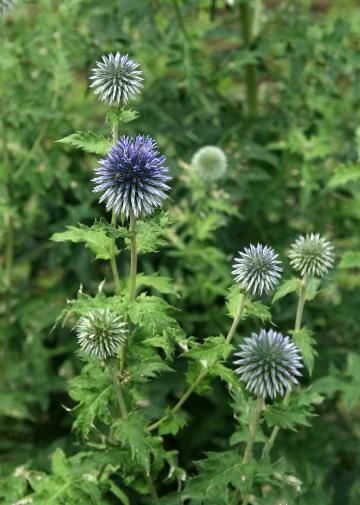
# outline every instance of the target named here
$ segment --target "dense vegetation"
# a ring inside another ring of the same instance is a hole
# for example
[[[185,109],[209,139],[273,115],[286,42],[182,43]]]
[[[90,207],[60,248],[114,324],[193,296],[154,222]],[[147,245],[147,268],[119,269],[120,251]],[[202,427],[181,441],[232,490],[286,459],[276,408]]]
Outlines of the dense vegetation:
[[[358,505],[360,497],[360,320],[358,316],[360,301],[360,11],[355,1],[217,0],[37,0],[20,0],[0,14],[1,55],[0,60],[1,147],[0,166],[1,245],[0,406],[0,502],[6,505],[33,504],[232,504],[237,489],[244,504]],[[142,68],[143,88],[127,108],[138,112],[121,119],[119,135],[150,135],[157,142],[169,168],[171,192],[162,209],[137,224],[138,253],[137,300],[132,299],[129,280],[132,237],[125,219],[117,228],[93,188],[94,170],[110,145],[114,123],[104,121],[108,107],[89,89],[89,78],[100,56],[118,52],[129,55]],[[305,363],[300,386],[288,408],[278,400],[270,401],[246,471],[241,462],[256,402],[235,376],[232,351],[245,338],[265,327],[291,335],[302,283],[288,261],[289,248],[300,235],[319,233],[334,245],[335,265],[324,278],[311,283],[302,318],[302,331],[294,335]],[[132,324],[131,346],[121,378],[129,417],[118,415],[112,378],[105,365],[80,353],[75,328],[80,316],[97,307],[117,308]],[[283,279],[277,291],[253,297],[234,337],[233,346],[224,346],[241,295],[231,272],[234,258],[251,243],[271,246],[282,262]],[[205,145],[219,146],[227,154],[228,166],[225,176],[214,183],[197,178],[190,163],[195,152]],[[179,410],[170,412],[204,367],[204,361],[215,366]],[[121,289],[114,284],[108,249],[115,236],[119,254],[117,258]],[[281,428],[270,453],[262,450],[275,425]],[[149,430],[166,412],[168,417],[161,425]]]

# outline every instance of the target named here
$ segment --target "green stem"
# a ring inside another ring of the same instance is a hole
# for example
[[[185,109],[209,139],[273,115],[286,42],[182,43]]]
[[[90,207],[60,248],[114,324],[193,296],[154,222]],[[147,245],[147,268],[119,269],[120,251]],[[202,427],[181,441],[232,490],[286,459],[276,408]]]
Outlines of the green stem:
[[[116,240],[115,237],[111,237],[110,240],[109,247],[110,261],[113,278],[115,286],[115,293],[116,295],[120,295],[121,291],[121,287],[119,275],[117,267],[115,249],[116,244]],[[115,213],[114,208],[112,212],[112,216],[111,225],[116,228],[117,217]]]
[[[189,387],[176,404],[171,411],[172,413],[176,413],[182,406],[202,381],[206,378],[208,374],[215,365],[219,362],[219,358],[214,359],[208,367],[201,372],[193,384]],[[237,327],[241,318],[245,307],[250,297],[248,294],[244,294],[228,334],[225,340],[225,344],[230,345],[234,335]],[[159,420],[148,427],[146,431],[150,432],[154,430],[160,426],[162,422],[166,420],[168,416],[165,416]]]
[[[152,481],[149,474],[147,472],[145,468],[143,468],[143,473],[148,489],[152,499],[158,501],[158,499],[159,499]]]
[[[128,414],[124,400],[122,392],[122,389],[121,384],[115,371],[110,364],[108,367],[111,377],[113,381],[117,398],[120,409],[121,414],[123,418],[128,418]]]
[[[257,73],[257,67],[256,63],[250,63],[245,66],[245,79],[248,115],[256,117],[258,109],[258,96]],[[241,3],[239,7],[240,11],[240,17],[243,33],[244,47],[250,51],[254,40],[254,18],[251,11],[250,2],[248,3]],[[260,30],[256,24],[256,30]]]
[[[136,219],[133,211],[131,209],[130,214],[130,225],[129,230],[131,234],[130,239],[131,256],[130,273],[130,290],[129,295],[130,301],[134,301],[136,297],[136,286],[137,264],[137,255],[136,230]]]
[[[264,398],[260,395],[257,400],[255,412],[254,417],[249,427],[250,432],[249,436],[243,457],[242,462],[243,465],[248,464],[251,458],[257,430],[262,412],[264,407]],[[230,505],[237,505],[239,501],[241,494],[237,488],[235,491]],[[247,496],[241,505],[247,505],[249,497]]]
[[[307,273],[304,273],[302,280],[302,284],[299,297],[296,314],[294,331],[296,332],[300,331],[302,323],[302,318],[304,306],[306,299],[306,295],[308,284],[309,278]],[[280,429],[278,426],[275,426],[272,432],[270,437],[264,446],[262,453],[262,458],[269,454],[272,448],[277,437],[278,433]],[[287,390],[284,397],[283,401],[283,405],[287,406],[289,403],[291,395],[291,390]]]

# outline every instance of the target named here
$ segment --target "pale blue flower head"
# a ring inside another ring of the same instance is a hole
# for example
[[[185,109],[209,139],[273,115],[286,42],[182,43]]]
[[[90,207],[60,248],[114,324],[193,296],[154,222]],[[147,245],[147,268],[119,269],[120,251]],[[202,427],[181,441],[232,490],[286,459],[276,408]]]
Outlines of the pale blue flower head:
[[[163,166],[166,158],[159,154],[157,143],[148,136],[139,135],[134,138],[122,136],[112,148],[106,158],[99,160],[100,166],[94,170],[98,176],[92,180],[96,183],[94,192],[103,192],[99,202],[106,200],[106,210],[114,210],[116,214],[120,213],[128,217],[132,211],[135,217],[144,216],[153,212],[156,207],[161,207],[163,200],[167,198],[166,192],[171,188],[165,183],[172,177],[167,176],[168,168]]]
[[[94,81],[89,87],[95,87],[95,94],[99,94],[99,99],[106,102],[111,105],[125,105],[130,99],[134,99],[136,93],[139,93],[142,86],[141,70],[138,70],[139,64],[129,59],[128,55],[121,55],[118,51],[114,56],[111,52],[108,57],[102,56],[103,62],[97,62],[97,68],[93,69],[93,75],[89,78]]]
[[[239,367],[235,370],[238,375],[240,380],[245,382],[246,388],[256,396],[269,397],[273,398],[279,394],[284,397],[285,390],[291,390],[293,384],[298,384],[297,376],[301,376],[299,369],[303,367],[301,361],[300,352],[296,345],[291,342],[288,336],[284,337],[281,333],[271,330],[267,331],[263,328],[259,334],[253,333],[251,338],[244,338],[245,342],[239,346],[240,351],[234,354],[238,359],[233,363]]]
[[[232,272],[235,277],[235,281],[247,292],[262,294],[263,290],[268,294],[279,282],[282,270],[280,261],[276,259],[278,256],[271,247],[259,245],[255,246],[251,244],[249,248],[244,248],[244,252],[239,252],[240,257],[236,258],[233,266],[234,270]]]
[[[127,333],[126,324],[123,320],[123,317],[119,315],[114,311],[110,309],[96,309],[81,317],[77,325],[77,337],[80,348],[87,354],[94,358],[104,359],[116,356],[118,349],[124,345]]]

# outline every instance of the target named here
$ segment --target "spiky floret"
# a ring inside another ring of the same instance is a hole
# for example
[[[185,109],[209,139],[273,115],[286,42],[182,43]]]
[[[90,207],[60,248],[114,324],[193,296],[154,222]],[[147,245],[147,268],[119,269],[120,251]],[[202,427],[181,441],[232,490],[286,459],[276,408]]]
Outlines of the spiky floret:
[[[281,333],[271,330],[267,331],[263,328],[259,334],[253,333],[251,338],[244,338],[245,342],[239,346],[240,351],[234,355],[240,358],[233,362],[239,367],[234,371],[239,375],[239,379],[245,382],[248,390],[257,396],[269,397],[273,398],[279,394],[283,396],[286,389],[291,390],[292,384],[298,384],[297,376],[302,376],[298,369],[302,368],[300,353],[296,345],[291,342],[288,336],[284,337]]]
[[[122,136],[112,148],[106,158],[99,160],[100,167],[95,169],[97,176],[93,180],[96,184],[94,192],[104,192],[99,201],[107,200],[106,210],[114,209],[116,214],[122,213],[128,218],[132,209],[135,217],[151,214],[155,208],[162,206],[162,200],[167,198],[165,192],[171,188],[164,182],[172,178],[166,175],[168,168],[162,166],[166,158],[159,155],[157,143],[149,137],[139,135],[134,138]]]
[[[240,257],[236,258],[233,266],[234,270],[232,272],[235,277],[235,281],[239,283],[242,288],[247,292],[249,291],[254,294],[258,293],[261,294],[264,290],[267,294],[279,283],[279,279],[282,271],[281,262],[275,258],[279,257],[272,248],[258,244],[256,247],[251,244],[249,248],[244,248],[244,252],[239,252]]]
[[[77,337],[80,348],[87,354],[100,359],[104,359],[115,356],[119,348],[123,346],[125,342],[127,332],[126,325],[122,317],[112,310],[108,309],[96,309],[81,317],[77,325]]]
[[[0,16],[4,14],[14,6],[17,1],[18,0],[0,0]]]
[[[191,164],[196,175],[203,180],[215,180],[221,178],[225,174],[227,166],[227,159],[226,155],[222,149],[218,147],[209,145],[201,148],[196,152],[192,158]]]
[[[301,275],[307,274],[316,277],[322,277],[326,275],[329,269],[333,267],[334,259],[333,246],[323,237],[318,234],[311,233],[305,236],[300,236],[291,246],[289,256],[291,265],[295,270],[300,271]]]
[[[121,105],[125,105],[130,99],[134,99],[136,93],[139,93],[142,86],[142,72],[138,70],[139,64],[130,59],[127,54],[122,56],[118,51],[114,56],[111,52],[108,57],[102,56],[103,62],[96,62],[98,67],[93,69],[93,75],[89,78],[94,81],[89,87],[95,87],[95,94],[99,94],[99,99],[110,104]]]

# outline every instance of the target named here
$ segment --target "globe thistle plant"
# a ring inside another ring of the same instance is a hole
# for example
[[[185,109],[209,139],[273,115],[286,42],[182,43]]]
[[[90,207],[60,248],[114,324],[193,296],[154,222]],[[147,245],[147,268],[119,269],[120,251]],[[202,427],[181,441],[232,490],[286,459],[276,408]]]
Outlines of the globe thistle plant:
[[[191,163],[194,171],[198,177],[204,180],[216,180],[220,178],[225,174],[227,166],[227,158],[223,150],[218,147],[209,145],[201,148],[194,154]]]
[[[17,0],[0,0],[0,16],[4,15],[4,14],[14,6]]]
[[[104,192],[99,201],[107,200],[106,207],[107,211],[113,209],[116,214],[122,213],[128,218],[131,210],[135,217],[151,214],[155,208],[162,206],[162,200],[167,198],[166,192],[171,188],[165,182],[172,178],[167,176],[168,168],[162,166],[166,158],[159,155],[157,143],[148,136],[139,135],[134,138],[122,136],[112,148],[106,158],[99,160],[100,167],[94,170],[98,176],[92,180],[96,183],[94,192]]]
[[[263,290],[268,293],[279,283],[279,279],[282,271],[281,262],[275,258],[279,257],[272,248],[258,244],[255,248],[254,244],[243,250],[246,252],[239,252],[240,257],[236,258],[233,266],[234,270],[232,272],[235,277],[235,281],[239,283],[242,288],[247,292],[262,294]]]
[[[128,55],[121,55],[118,51],[114,56],[111,52],[108,57],[102,56],[103,62],[97,62],[97,68],[93,69],[93,75],[89,78],[94,81],[89,87],[95,87],[95,94],[99,94],[99,99],[106,102],[111,105],[125,105],[130,99],[134,99],[136,93],[140,92],[142,85],[141,71],[137,70],[140,65],[129,59]]]
[[[290,263],[293,268],[301,273],[301,275],[307,274],[316,277],[324,277],[332,267],[334,262],[333,246],[331,244],[318,234],[312,234],[314,233],[301,236],[291,245],[290,254],[289,252]]]
[[[240,351],[234,355],[240,358],[233,362],[239,367],[234,371],[239,375],[239,379],[245,382],[248,390],[257,396],[268,397],[273,398],[279,394],[284,397],[285,390],[291,390],[292,384],[298,384],[297,376],[301,376],[299,369],[303,367],[299,351],[296,345],[291,342],[288,336],[284,337],[281,333],[271,330],[267,331],[263,328],[259,334],[253,333],[251,338],[245,338],[245,343],[240,345]]]
[[[124,345],[127,332],[126,325],[123,321],[123,317],[118,315],[116,312],[110,309],[96,309],[81,317],[77,325],[77,338],[81,349],[87,354],[92,357],[103,359],[109,358],[115,356],[119,348]]]

